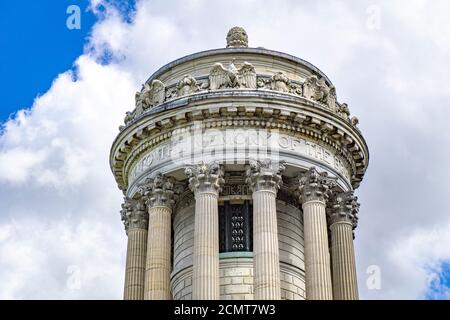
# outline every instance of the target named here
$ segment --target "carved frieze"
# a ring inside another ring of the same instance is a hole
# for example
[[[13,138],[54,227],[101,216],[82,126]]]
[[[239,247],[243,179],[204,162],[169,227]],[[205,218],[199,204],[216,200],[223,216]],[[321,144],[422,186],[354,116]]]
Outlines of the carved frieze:
[[[224,67],[221,63],[214,64],[207,78],[196,78],[188,74],[179,80],[176,84],[166,87],[164,83],[157,79],[143,85],[142,91],[136,93],[136,109],[132,112],[127,112],[124,120],[125,126],[145,112],[148,109],[173,99],[208,90],[233,89],[263,89],[298,95],[316,101],[356,127],[359,121],[356,117],[350,118],[350,111],[346,103],[338,104],[336,98],[336,90],[334,86],[328,87],[324,80],[313,75],[306,79],[303,84],[291,80],[281,71],[276,73],[270,77],[257,75],[254,67],[250,62],[245,62],[237,69],[233,59],[228,68]],[[122,126],[118,128],[121,131],[126,127]]]
[[[281,72],[277,72],[277,73],[273,75],[270,79],[265,79],[261,77],[258,77],[257,86],[259,88],[277,91],[294,94],[298,95],[302,95],[302,86],[291,81],[285,74]]]
[[[268,135],[265,130],[247,129],[226,129],[222,130],[208,129],[201,135],[200,148],[196,148],[192,144],[193,138],[192,133],[187,133],[179,140],[174,139],[160,145],[149,152],[138,161],[135,164],[130,171],[129,180],[130,184],[143,173],[169,159],[174,163],[181,163],[194,156],[209,159],[216,159],[227,150],[239,151],[245,154],[264,154],[286,152],[292,152],[300,156],[313,159],[333,168],[347,179],[350,180],[349,170],[339,156],[329,148],[300,137],[295,137],[285,134],[274,134]],[[215,157],[210,157],[213,153]]]

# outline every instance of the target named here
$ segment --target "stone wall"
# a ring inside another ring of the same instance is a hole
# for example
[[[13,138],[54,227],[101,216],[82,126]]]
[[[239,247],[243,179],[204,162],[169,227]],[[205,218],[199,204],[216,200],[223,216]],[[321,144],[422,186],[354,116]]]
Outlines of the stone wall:
[[[277,202],[280,257],[281,298],[291,300],[305,299],[304,254],[303,223],[300,210],[279,200]],[[192,265],[194,222],[194,206],[192,205],[177,212],[173,220],[174,232],[174,266],[172,274],[172,292],[174,300],[192,299]],[[252,253],[245,252],[220,253],[220,299],[226,300],[241,299],[253,299],[253,262]]]
[[[227,300],[253,300],[253,260],[251,252],[232,252],[230,253],[222,253],[220,259],[219,276],[220,274],[220,299]]]
[[[193,253],[194,219],[194,213],[195,209],[194,204],[177,211],[173,220],[174,236],[173,267],[171,284],[172,290],[172,295],[174,300],[188,300],[192,299],[192,275]]]
[[[173,268],[173,272],[176,272],[187,267],[188,266],[192,266],[193,260],[194,227],[194,205],[184,208],[178,212],[174,218],[173,222],[174,234],[174,239]]]
[[[277,206],[278,216],[277,216],[280,256],[280,265],[281,295],[282,299],[294,300],[305,299],[304,255],[303,223],[301,211],[296,207],[287,204],[283,201],[277,200]]]

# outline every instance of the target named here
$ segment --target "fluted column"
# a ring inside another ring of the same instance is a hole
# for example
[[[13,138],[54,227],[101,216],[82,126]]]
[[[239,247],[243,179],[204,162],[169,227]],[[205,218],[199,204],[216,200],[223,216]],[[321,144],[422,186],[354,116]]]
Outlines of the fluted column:
[[[148,215],[142,200],[133,200],[129,198],[125,198],[122,208],[121,214],[128,237],[125,278],[124,293],[124,300],[140,300],[144,299],[145,260],[146,260],[147,237]]]
[[[353,240],[353,230],[357,224],[357,215],[359,208],[357,200],[352,191],[337,194],[333,197],[330,208],[331,249],[332,259],[333,291],[335,300],[358,300],[358,293],[356,271],[355,258]]]
[[[326,214],[326,200],[330,190],[335,184],[333,179],[328,178],[326,172],[320,173],[313,167],[305,173],[299,182],[300,200],[302,203],[304,222],[305,269],[306,285],[306,298],[309,300],[333,300],[331,275],[330,258],[328,243],[328,232]]]
[[[158,173],[154,179],[149,179],[144,186],[144,196],[148,208],[149,224],[149,230],[147,242],[147,251],[144,300],[168,300],[172,298],[170,287],[171,257],[171,219],[173,199],[173,180]]]
[[[280,276],[279,253],[276,202],[276,194],[282,182],[280,172],[284,170],[284,164],[273,164],[270,160],[258,161],[251,160],[247,173],[247,180],[253,193],[253,253],[254,275],[254,298],[257,300],[278,300],[281,298],[280,289]]]
[[[185,172],[189,178],[189,185],[195,196],[194,246],[193,251],[193,300],[216,300],[220,298],[219,285],[219,234],[218,211],[218,198],[220,190],[220,186],[223,182],[223,173],[220,167],[216,162],[208,164],[204,163],[186,168]]]

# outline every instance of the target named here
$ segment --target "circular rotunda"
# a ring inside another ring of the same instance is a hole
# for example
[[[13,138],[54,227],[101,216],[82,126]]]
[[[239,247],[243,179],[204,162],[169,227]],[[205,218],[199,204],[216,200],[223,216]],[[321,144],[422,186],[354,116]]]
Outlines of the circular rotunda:
[[[291,300],[314,299],[357,299],[358,295],[353,240],[358,217],[359,206],[354,191],[362,181],[369,159],[368,147],[358,127],[358,119],[350,116],[349,106],[336,100],[336,88],[324,73],[308,62],[288,54],[262,48],[249,48],[247,31],[235,26],[228,32],[226,48],[204,51],[180,58],[160,68],[146,81],[135,97],[136,106],[127,114],[110,152],[110,165],[118,186],[124,193],[121,215],[128,238],[125,277],[124,299],[284,299]]]

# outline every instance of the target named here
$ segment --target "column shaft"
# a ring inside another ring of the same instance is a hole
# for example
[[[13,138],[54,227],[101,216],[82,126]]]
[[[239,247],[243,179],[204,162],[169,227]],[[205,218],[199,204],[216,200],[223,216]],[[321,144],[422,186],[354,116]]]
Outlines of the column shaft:
[[[128,231],[128,242],[127,247],[126,268],[125,275],[124,298],[126,300],[140,300],[144,299],[144,288],[145,266],[147,242],[147,230],[139,228],[130,228]]]
[[[253,192],[253,239],[254,279],[254,298],[257,300],[280,300],[280,275],[279,254],[278,237],[277,222],[276,199],[276,192],[267,190],[263,190]]]
[[[218,194],[214,192],[202,192],[198,191],[195,196],[196,201],[195,208],[195,227],[193,257],[193,300],[214,300],[219,299],[219,241],[218,218]]]
[[[166,206],[154,206],[149,209],[149,228],[147,248],[147,257],[145,281],[145,291],[144,298],[147,300],[167,300],[171,299],[170,281],[171,263],[171,209]]]
[[[333,300],[331,277],[330,258],[328,243],[326,212],[325,202],[316,200],[312,200],[303,203],[305,248],[305,262],[306,284],[306,296],[308,300]]]
[[[332,253],[333,286],[334,298],[336,300],[358,300],[358,293],[356,271],[353,238],[352,224],[348,222],[338,222],[331,225]]]

